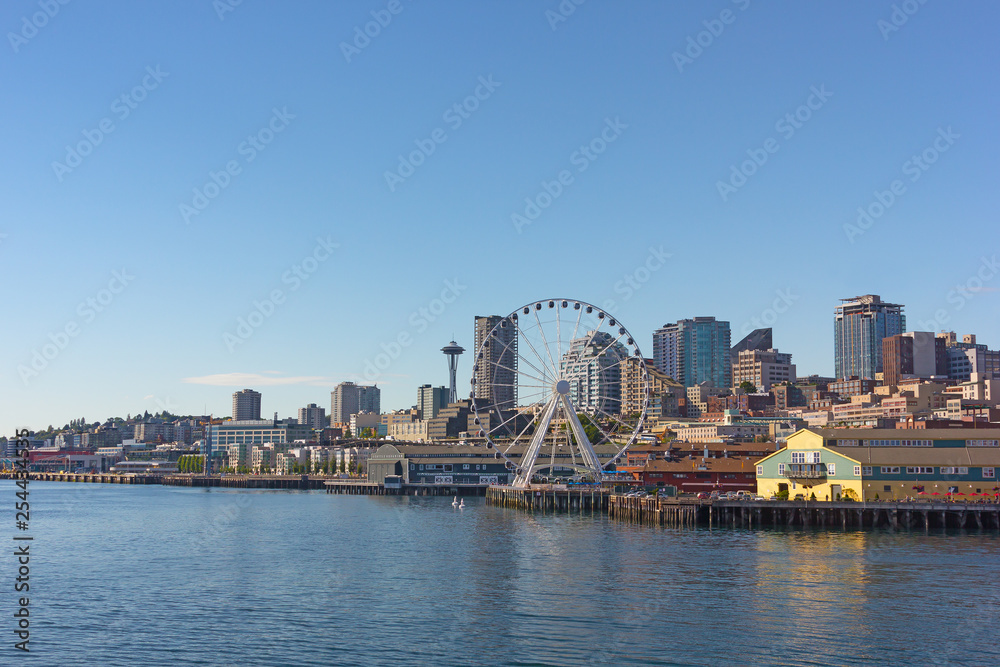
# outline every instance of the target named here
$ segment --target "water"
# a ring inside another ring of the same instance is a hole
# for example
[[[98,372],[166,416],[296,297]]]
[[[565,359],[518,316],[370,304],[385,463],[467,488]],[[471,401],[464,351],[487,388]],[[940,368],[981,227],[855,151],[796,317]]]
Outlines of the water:
[[[464,511],[452,508],[450,498],[329,496],[319,492],[238,491],[32,482],[31,656],[23,665],[251,665],[510,664],[514,665],[737,664],[826,665],[943,664],[996,665],[1000,660],[996,639],[1000,606],[1000,537],[994,532],[955,534],[714,530],[681,531],[611,523],[601,516],[532,515],[485,506],[482,499],[467,499]],[[4,583],[2,636],[12,643],[14,592]],[[3,548],[0,577],[14,579],[13,549]],[[14,483],[0,482],[0,498],[14,505]],[[2,665],[22,657],[7,646],[0,648]]]

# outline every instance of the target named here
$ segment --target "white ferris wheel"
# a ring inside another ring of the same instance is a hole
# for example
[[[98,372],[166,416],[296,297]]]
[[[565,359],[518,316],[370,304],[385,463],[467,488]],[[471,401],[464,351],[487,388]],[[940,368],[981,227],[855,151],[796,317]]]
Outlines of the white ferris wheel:
[[[635,340],[622,324],[600,308],[579,300],[555,299],[532,302],[504,317],[491,318],[488,334],[483,328],[474,360],[471,397],[478,434],[514,474],[513,486],[527,487],[534,478],[576,481],[584,480],[601,481],[609,465],[619,462],[627,448],[639,438],[649,405],[649,377],[644,359]]]

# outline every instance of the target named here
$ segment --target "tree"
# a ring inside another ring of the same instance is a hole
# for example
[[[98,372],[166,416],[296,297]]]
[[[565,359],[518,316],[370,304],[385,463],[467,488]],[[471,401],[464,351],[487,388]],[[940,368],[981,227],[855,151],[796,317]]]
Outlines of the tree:
[[[757,393],[757,387],[752,382],[744,380],[746,381],[741,382],[739,386],[744,392],[748,394],[752,394]]]

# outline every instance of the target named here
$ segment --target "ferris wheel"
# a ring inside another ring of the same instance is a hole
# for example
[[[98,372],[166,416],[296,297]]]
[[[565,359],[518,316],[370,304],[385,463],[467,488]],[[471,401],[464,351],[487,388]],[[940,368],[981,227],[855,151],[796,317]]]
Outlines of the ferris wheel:
[[[634,339],[620,322],[600,308],[579,300],[553,299],[530,303],[504,317],[481,318],[477,319],[477,348],[473,366],[471,399],[478,434],[514,475],[513,486],[526,487],[536,477],[560,480],[602,479],[606,468],[622,458],[626,449],[639,438],[649,405],[649,377],[644,359]]]

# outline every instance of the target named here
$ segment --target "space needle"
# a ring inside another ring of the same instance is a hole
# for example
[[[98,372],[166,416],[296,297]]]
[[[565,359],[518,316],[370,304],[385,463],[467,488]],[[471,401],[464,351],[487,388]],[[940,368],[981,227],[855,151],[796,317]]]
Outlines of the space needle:
[[[449,375],[450,384],[449,387],[449,404],[457,402],[456,378],[458,358],[465,350],[453,340],[446,346],[440,350],[448,357]]]

